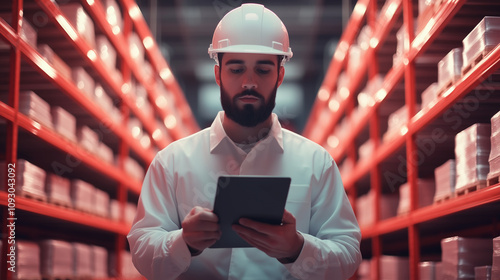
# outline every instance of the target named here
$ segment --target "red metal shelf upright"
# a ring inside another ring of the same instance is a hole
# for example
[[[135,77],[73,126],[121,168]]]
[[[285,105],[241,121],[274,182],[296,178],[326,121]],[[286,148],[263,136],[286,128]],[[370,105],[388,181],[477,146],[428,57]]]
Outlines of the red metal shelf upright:
[[[324,78],[303,134],[327,149],[340,167],[344,186],[354,209],[360,197],[371,194],[375,203],[367,207],[373,215],[371,223],[361,224],[363,257],[371,262],[371,279],[382,279],[381,257],[388,255],[408,257],[410,280],[419,279],[419,263],[440,258],[440,239],[453,236],[480,237],[492,238],[500,235],[497,214],[500,208],[500,186],[497,182],[469,193],[454,193],[449,200],[439,200],[430,205],[420,206],[420,179],[433,179],[433,171],[453,155],[452,145],[456,134],[473,123],[488,122],[500,107],[498,92],[500,61],[500,44],[492,48],[475,60],[468,71],[463,70],[460,77],[439,92],[428,106],[420,106],[422,89],[437,81],[438,61],[452,49],[462,46],[462,40],[484,16],[500,16],[500,4],[495,0],[475,1],[471,0],[437,1],[426,11],[418,11],[419,0],[369,0],[358,1]],[[397,173],[398,179],[409,186],[409,211],[382,218],[383,197],[399,192],[399,187],[385,175]],[[355,73],[348,74],[347,81],[340,90],[349,92],[348,98],[338,98],[337,83],[349,68],[349,50],[358,46],[357,38],[363,24],[370,26],[372,31],[368,40],[368,48],[364,49],[359,56],[362,64]],[[389,115],[396,111],[402,105],[406,114],[400,128],[387,135]],[[424,154],[420,141],[430,139],[435,131],[442,131],[447,141],[434,141],[432,153]],[[382,81],[371,93],[371,99],[368,105],[362,105],[359,96],[366,93],[362,87],[380,76]],[[363,144],[371,141],[372,149],[368,158],[356,152]],[[466,115],[460,111],[464,102],[474,100],[475,110],[469,110]],[[393,57],[394,51],[400,48],[398,35],[402,37],[401,43],[403,47],[400,58]],[[461,118],[455,127],[450,127],[449,117]],[[340,130],[343,126],[349,126],[347,130]],[[481,220],[476,217],[481,212]],[[481,98],[474,97],[482,93]]]
[[[128,264],[123,263],[121,253],[127,250],[126,236],[130,228],[130,215],[126,216],[126,206],[137,201],[141,187],[141,178],[128,172],[127,165],[131,159],[145,171],[157,152],[173,141],[200,130],[178,83],[156,44],[136,3],[130,0],[113,0],[123,18],[124,29],[117,33],[106,19],[105,1],[71,1],[81,5],[95,27],[95,35],[104,36],[116,51],[118,69],[121,79],[111,76],[108,66],[97,54],[95,47],[87,41],[84,35],[77,32],[60,8],[66,1],[34,0],[10,0],[0,6],[0,74],[9,82],[0,84],[0,161],[5,163],[5,170],[1,170],[0,207],[2,214],[2,262],[0,266],[0,279],[16,279],[14,274],[10,272],[4,258],[9,250],[9,223],[15,217],[24,223],[15,230],[17,240],[41,241],[37,238],[63,239],[69,242],[84,242],[105,247],[115,260],[110,270],[116,272],[108,279],[124,279],[123,270]],[[16,188],[13,194],[9,189],[12,170],[16,172],[16,182],[20,182],[18,169],[7,169],[21,160],[28,161],[47,173],[60,175],[68,180],[79,180],[91,182],[99,190],[118,202],[118,214],[102,215],[52,203],[47,200],[33,197]],[[78,119],[77,123],[102,132],[99,139],[102,144],[112,146],[113,160],[105,160],[103,156],[87,148],[77,139],[71,139],[52,126],[20,109],[21,93],[28,90],[35,92],[51,106],[60,106]],[[39,48],[24,36],[23,24],[31,24],[38,15],[44,22],[36,22],[38,37],[64,59],[72,67],[82,67],[106,90],[120,116],[119,120],[81,89],[53,63],[46,60]],[[148,78],[139,70],[129,51],[127,38],[133,32],[137,34],[144,47],[144,60],[151,64],[152,74]],[[137,104],[126,88],[133,82],[146,90],[152,113],[145,113]],[[150,144],[145,144],[133,135],[128,126],[132,116],[139,121]],[[40,227],[40,223],[57,224],[57,230]],[[174,102],[169,106],[164,106],[164,100],[170,100]],[[105,236],[111,240],[102,241],[99,237]],[[15,196],[15,211],[11,212],[13,202]],[[72,233],[65,236],[66,229]]]

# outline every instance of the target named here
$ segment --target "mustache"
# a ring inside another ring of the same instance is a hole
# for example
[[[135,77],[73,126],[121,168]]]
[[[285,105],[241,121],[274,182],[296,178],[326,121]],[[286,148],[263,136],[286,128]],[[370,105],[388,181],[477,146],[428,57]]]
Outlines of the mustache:
[[[246,90],[234,96],[234,100],[235,99],[245,96],[253,96],[258,98],[262,100],[264,100],[264,98],[261,94],[254,90]]]

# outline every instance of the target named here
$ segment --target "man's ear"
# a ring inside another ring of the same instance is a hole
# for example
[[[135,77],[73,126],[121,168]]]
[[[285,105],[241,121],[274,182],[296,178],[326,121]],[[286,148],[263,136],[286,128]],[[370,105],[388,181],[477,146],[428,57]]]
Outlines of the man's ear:
[[[281,85],[284,79],[284,77],[285,71],[284,66],[280,66],[280,68],[278,74],[279,74],[278,79],[278,88]]]
[[[214,68],[214,74],[216,83],[220,86],[221,85],[220,80],[221,76],[220,78],[220,67],[219,65],[215,65]]]

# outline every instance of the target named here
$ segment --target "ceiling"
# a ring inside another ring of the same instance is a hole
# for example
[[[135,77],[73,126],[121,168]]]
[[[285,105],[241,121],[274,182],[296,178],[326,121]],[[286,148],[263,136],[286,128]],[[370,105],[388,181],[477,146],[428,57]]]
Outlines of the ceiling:
[[[218,103],[218,93],[213,93],[214,98],[203,98],[204,92],[217,89],[213,76],[213,68],[214,62],[209,57],[207,52],[215,27],[225,13],[247,1],[237,0],[136,0],[158,43],[162,52],[183,89],[186,96],[201,127],[208,126],[213,118],[210,114],[204,114],[206,100],[212,100]],[[264,5],[276,13],[281,19],[287,28],[290,38],[290,43],[294,56],[285,66],[285,80],[282,86],[278,91],[277,105],[280,104],[280,96],[285,97],[294,96],[296,105],[300,107],[296,114],[290,114],[285,121],[290,124],[290,128],[300,132],[307,119],[308,115],[316,94],[343,28],[343,23],[349,16],[355,0],[313,0],[309,1],[293,0],[272,0],[268,1],[253,1]],[[286,94],[288,90],[295,92],[295,94]]]

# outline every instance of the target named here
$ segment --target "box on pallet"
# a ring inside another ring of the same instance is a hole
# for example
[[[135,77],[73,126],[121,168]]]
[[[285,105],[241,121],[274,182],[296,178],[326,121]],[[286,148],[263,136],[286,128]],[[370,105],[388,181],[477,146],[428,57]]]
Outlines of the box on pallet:
[[[449,198],[453,195],[455,190],[456,174],[456,165],[454,159],[450,159],[442,165],[436,168],[434,173],[435,177],[436,190],[435,192],[434,201],[439,201],[444,199]]]
[[[72,207],[71,190],[71,183],[69,179],[61,177],[57,175],[53,174],[48,174],[45,188],[49,203],[51,203],[68,207]]]
[[[491,265],[493,249],[492,244],[492,239],[478,238],[467,238],[455,236],[443,239],[441,242],[443,269],[443,279],[459,279],[466,278],[464,279],[474,278],[474,268],[477,266]]]
[[[479,123],[471,126],[458,133],[455,138],[456,179],[455,191],[461,191],[470,187],[475,187],[480,188],[486,179],[489,169],[488,157],[490,152],[490,139],[491,129],[490,124],[480,124]]]
[[[60,279],[73,278],[74,275],[73,270],[74,266],[73,249],[72,245],[68,242],[59,240],[44,240],[40,242],[41,255],[41,274],[44,279]]]
[[[32,91],[21,91],[19,97],[19,111],[25,115],[37,121],[50,128],[54,127],[53,126],[51,111],[49,103],[44,100],[38,95]]]

